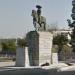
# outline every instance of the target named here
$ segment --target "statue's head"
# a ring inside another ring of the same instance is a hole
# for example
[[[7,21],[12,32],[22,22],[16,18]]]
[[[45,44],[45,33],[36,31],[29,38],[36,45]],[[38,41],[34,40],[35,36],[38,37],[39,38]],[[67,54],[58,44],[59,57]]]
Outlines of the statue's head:
[[[37,14],[36,11],[37,10],[32,10],[32,12],[31,16],[33,16],[33,17]]]
[[[39,5],[36,5],[37,10],[37,14],[40,15],[41,15],[41,8],[43,8]]]

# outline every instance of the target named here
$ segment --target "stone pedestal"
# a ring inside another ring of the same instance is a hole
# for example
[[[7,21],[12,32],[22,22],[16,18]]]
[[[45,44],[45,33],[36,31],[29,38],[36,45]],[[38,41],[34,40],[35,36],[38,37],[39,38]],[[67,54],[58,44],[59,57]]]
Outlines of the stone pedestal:
[[[52,53],[52,64],[58,64],[58,53]]]
[[[40,32],[32,31],[27,34],[28,44],[29,57],[29,61],[31,66],[39,66],[44,64],[49,63],[50,66],[51,62],[51,53],[52,43],[53,35],[49,32]]]
[[[17,47],[16,54],[16,66],[19,67],[25,67],[29,66],[29,61],[28,48],[27,47],[23,48],[25,47]]]

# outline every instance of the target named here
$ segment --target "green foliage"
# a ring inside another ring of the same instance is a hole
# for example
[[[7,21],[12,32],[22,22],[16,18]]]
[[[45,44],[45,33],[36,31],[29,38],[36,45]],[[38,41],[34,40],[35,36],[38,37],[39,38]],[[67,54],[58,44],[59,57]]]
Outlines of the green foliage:
[[[11,50],[15,51],[16,50],[16,46],[15,42],[9,42],[8,44],[9,50]]]
[[[7,52],[5,51],[10,52],[15,52],[16,50],[16,46],[15,41],[11,39],[12,40],[7,40],[2,42],[1,45],[2,43],[2,51],[4,51]]]
[[[65,61],[68,55],[69,57],[71,50],[70,52],[71,48],[67,45],[63,45],[63,49],[62,47],[63,50],[62,51],[63,55],[62,53],[63,57],[63,58]]]
[[[53,45],[58,45],[59,49],[58,53],[59,52],[62,50],[63,45],[66,45],[68,42],[68,38],[64,35],[58,35],[54,37],[53,40]]]
[[[67,44],[68,40],[66,36],[62,35],[58,35],[54,37],[53,40],[53,44],[62,45]]]
[[[23,47],[27,46],[27,42],[26,39],[22,39],[18,38],[17,41],[17,45],[21,47]]]
[[[69,52],[70,47],[67,45],[63,45],[63,49],[64,53],[68,54],[67,53]]]
[[[58,53],[58,45],[53,45],[52,49],[52,53]]]
[[[2,45],[2,51],[8,50],[8,44],[3,42]]]
[[[73,5],[72,12],[71,16],[73,21],[72,24],[70,20],[68,20],[69,26],[71,28],[73,28],[71,36],[71,43],[73,50],[71,51],[75,52],[75,15],[72,14],[75,14],[75,5]]]

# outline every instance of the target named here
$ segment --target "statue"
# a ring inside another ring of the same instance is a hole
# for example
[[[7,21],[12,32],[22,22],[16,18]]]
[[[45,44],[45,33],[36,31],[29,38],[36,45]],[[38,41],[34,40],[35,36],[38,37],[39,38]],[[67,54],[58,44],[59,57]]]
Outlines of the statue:
[[[41,9],[42,7],[38,5],[36,6],[37,10],[36,12],[36,10],[32,10],[33,23],[34,26],[36,31],[46,31],[46,18],[42,16],[41,15]]]

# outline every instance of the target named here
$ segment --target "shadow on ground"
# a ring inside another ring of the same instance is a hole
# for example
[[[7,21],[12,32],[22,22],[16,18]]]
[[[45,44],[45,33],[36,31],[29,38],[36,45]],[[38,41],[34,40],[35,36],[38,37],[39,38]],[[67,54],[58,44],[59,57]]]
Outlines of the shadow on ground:
[[[69,71],[57,72],[57,70],[55,69],[51,69],[47,70],[38,68],[34,69],[5,69],[0,71],[0,75],[75,75],[75,71]]]

